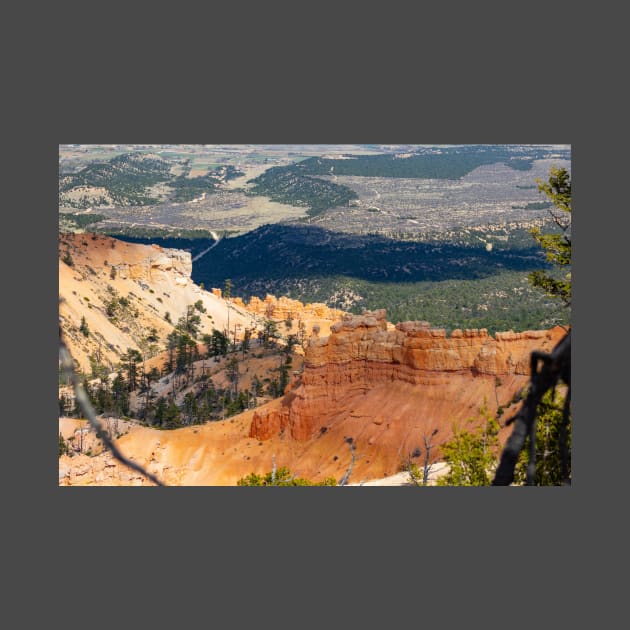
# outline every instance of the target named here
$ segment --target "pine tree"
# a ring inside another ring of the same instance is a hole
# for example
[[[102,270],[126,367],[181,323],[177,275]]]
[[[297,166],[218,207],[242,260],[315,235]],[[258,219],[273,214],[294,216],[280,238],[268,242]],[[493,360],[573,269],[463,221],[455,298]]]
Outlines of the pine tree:
[[[82,317],[80,325],[79,330],[85,337],[89,337],[89,328],[84,315]]]
[[[192,338],[196,338],[199,331],[201,321],[200,316],[195,313],[195,307],[190,305],[186,309],[186,314],[179,319],[177,324],[176,329],[191,336]]]
[[[172,398],[166,407],[164,416],[163,425],[168,428],[179,428],[182,424],[180,411]]]
[[[186,424],[193,424],[197,420],[199,411],[198,403],[196,398],[193,392],[187,392],[184,398],[183,405],[183,410],[187,417],[186,420]]]
[[[135,390],[138,384],[138,364],[142,361],[142,357],[139,351],[132,348],[128,348],[127,352],[123,355],[121,357],[123,364],[123,368],[127,373],[127,379],[128,389],[130,392]]]
[[[226,369],[226,374],[229,380],[233,387],[234,397],[238,395],[239,369],[239,365],[236,357],[232,357],[228,363]]]
[[[118,415],[127,415],[129,411],[129,389],[121,370],[119,370],[114,379],[112,385],[112,394],[114,402],[114,408]]]
[[[214,356],[220,356],[218,355],[226,356],[229,344],[229,340],[227,336],[223,333],[217,329],[212,330],[211,345],[211,355]]]
[[[545,486],[554,486],[563,484],[560,442],[560,436],[565,398],[559,395],[555,400],[552,392],[548,391],[543,397],[541,402],[537,409],[536,422],[535,454],[536,468],[534,485]],[[528,436],[516,466],[514,476],[514,483],[525,483],[529,458],[529,436]],[[567,429],[567,447],[569,455],[568,468],[568,474],[571,475],[570,451],[571,445],[570,438],[571,434],[570,420]]]
[[[327,478],[320,482],[316,482],[303,478],[296,477],[288,467],[280,467],[262,475],[253,472],[237,481],[237,486],[336,486],[337,482],[333,477]]]
[[[478,425],[470,432],[457,427],[453,428],[454,438],[441,446],[442,457],[449,466],[449,471],[437,480],[437,485],[444,486],[482,486],[491,485],[498,460],[498,440],[499,424],[491,415],[484,400],[478,417],[469,419],[467,423]]]
[[[174,330],[167,335],[166,346],[168,356],[165,367],[167,373],[174,371],[175,367],[175,352],[177,348],[179,339],[179,333]]]
[[[65,439],[63,437],[61,433],[59,433],[59,457],[60,457],[65,454],[71,455],[71,451],[69,446]]]
[[[167,409],[167,405],[166,401],[164,397],[159,397],[156,402],[155,415],[155,423],[161,425],[159,426],[164,426],[165,422],[166,415]]]
[[[245,353],[249,350],[252,330],[247,327],[244,331],[244,335],[241,344],[242,358],[245,359]]]
[[[532,272],[528,276],[532,285],[543,289],[548,296],[560,298],[569,307],[571,303],[571,183],[571,177],[567,170],[552,168],[547,182],[537,181],[539,191],[545,194],[555,208],[549,212],[560,233],[542,233],[539,228],[532,229],[530,233],[541,246],[545,252],[547,261],[553,264],[559,272],[569,269],[559,278],[549,273],[541,271]]]

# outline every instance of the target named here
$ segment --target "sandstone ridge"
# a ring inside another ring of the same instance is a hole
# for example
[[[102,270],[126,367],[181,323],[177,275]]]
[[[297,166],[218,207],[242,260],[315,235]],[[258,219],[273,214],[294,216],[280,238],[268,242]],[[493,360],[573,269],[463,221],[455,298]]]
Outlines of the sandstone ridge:
[[[501,401],[506,404],[527,380],[530,352],[535,349],[549,351],[565,332],[559,327],[547,331],[505,332],[492,336],[484,329],[454,330],[449,337],[444,330],[431,328],[427,322],[404,322],[389,330],[385,309],[357,316],[346,315],[332,326],[329,337],[312,336],[305,353],[303,374],[298,385],[287,394],[282,408],[254,413],[249,435],[264,440],[287,430],[299,442],[313,438],[322,427],[342,418],[364,418],[366,424],[383,422],[401,414],[409,420],[416,417],[427,426],[463,419],[473,406],[468,398],[479,403],[485,398],[493,402],[496,410]]]
[[[526,331],[521,333],[509,332],[497,333],[494,338],[484,329],[453,330],[449,338],[444,329],[432,328],[429,323],[422,321],[410,321],[398,323],[393,330],[389,329],[385,310],[381,309],[358,316],[348,314],[331,326],[331,335],[325,339],[315,335],[311,338],[305,359],[306,367],[316,367],[330,363],[342,363],[356,360],[391,364],[393,369],[410,368],[415,370],[448,371],[472,370],[478,373],[491,374],[527,374],[529,362],[528,353],[532,347],[555,336],[552,331]]]

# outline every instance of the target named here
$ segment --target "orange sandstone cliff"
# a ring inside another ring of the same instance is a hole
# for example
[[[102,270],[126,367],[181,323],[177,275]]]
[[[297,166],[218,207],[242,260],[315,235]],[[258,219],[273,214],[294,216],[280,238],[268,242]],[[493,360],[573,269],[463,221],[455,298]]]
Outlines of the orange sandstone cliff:
[[[395,474],[411,452],[424,446],[423,438],[438,430],[432,441],[431,461],[440,460],[439,445],[452,437],[453,424],[461,425],[476,415],[484,400],[492,414],[501,406],[507,409],[504,419],[518,408],[509,404],[528,382],[528,356],[533,349],[549,351],[565,332],[560,327],[547,331],[507,332],[489,336],[485,330],[453,331],[450,336],[422,322],[404,322],[391,329],[382,310],[360,316],[347,316],[332,325],[330,337],[312,335],[304,358],[302,375],[284,397],[224,421],[166,431],[137,426],[119,439],[120,449],[170,484],[181,485],[230,485],[251,472],[264,473],[271,470],[273,460],[279,466],[287,466],[297,475],[318,481],[330,476],[340,479],[349,467],[350,453],[346,438],[352,436],[357,455],[350,481],[355,484]],[[92,457],[60,457],[60,485],[133,485],[146,483],[143,479],[116,463],[106,453]],[[502,430],[503,440],[511,433],[510,426]]]
[[[547,331],[505,332],[490,336],[485,329],[454,330],[448,338],[444,330],[432,329],[426,322],[402,322],[389,331],[384,309],[359,316],[346,315],[341,322],[333,324],[329,338],[313,336],[306,351],[301,383],[286,395],[281,406],[268,411],[261,409],[254,413],[249,435],[263,441],[285,433],[300,443],[351,436],[375,469],[391,474],[402,457],[423,444],[423,437],[438,428],[436,444],[452,437],[453,423],[459,424],[476,415],[484,400],[492,413],[500,406],[507,406],[528,381],[529,355],[533,349],[549,351],[565,332],[560,327]],[[365,463],[357,462],[358,476],[369,474]]]

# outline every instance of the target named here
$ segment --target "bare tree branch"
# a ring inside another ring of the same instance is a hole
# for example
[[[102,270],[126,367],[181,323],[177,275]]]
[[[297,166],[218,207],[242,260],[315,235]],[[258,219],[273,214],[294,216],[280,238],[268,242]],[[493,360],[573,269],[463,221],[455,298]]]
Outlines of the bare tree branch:
[[[338,485],[342,486],[346,485],[350,476],[353,467],[355,462],[355,448],[354,443],[352,437],[346,437],[345,442],[349,444],[351,455],[351,461],[348,468],[346,472],[340,481]]]
[[[97,436],[116,459],[126,466],[140,473],[158,486],[162,486],[166,485],[150,472],[146,471],[143,467],[124,456],[113,442],[108,433],[101,425],[85,391],[75,371],[72,357],[63,337],[61,327],[59,327],[59,356],[62,368],[65,374],[72,384],[75,394],[77,402],[92,427],[95,431]]]
[[[430,456],[430,452],[434,445],[432,445],[430,441],[430,437],[434,437],[438,433],[438,429],[434,429],[434,430],[429,438],[425,434],[423,437],[425,448],[425,458],[423,468],[423,485],[428,485],[428,479],[431,469],[432,465],[429,464]]]
[[[561,215],[557,215],[549,208],[548,212],[552,219],[555,224],[562,229],[563,232],[566,232],[571,226],[571,218],[563,220]]]
[[[566,446],[566,431],[568,422],[571,387],[571,335],[570,330],[556,345],[550,354],[535,351],[530,354],[530,384],[528,393],[518,413],[506,422],[506,425],[514,423],[513,431],[506,443],[492,485],[510,485],[514,478],[514,470],[520,453],[524,446],[526,437],[529,433],[530,439],[530,455],[527,470],[527,485],[534,485],[535,471],[535,425],[537,408],[546,392],[554,388],[560,380],[564,381],[569,387],[565,402],[563,422],[560,439],[563,483],[569,485],[571,481],[568,474],[568,456]],[[540,371],[538,368],[540,361],[542,365]]]

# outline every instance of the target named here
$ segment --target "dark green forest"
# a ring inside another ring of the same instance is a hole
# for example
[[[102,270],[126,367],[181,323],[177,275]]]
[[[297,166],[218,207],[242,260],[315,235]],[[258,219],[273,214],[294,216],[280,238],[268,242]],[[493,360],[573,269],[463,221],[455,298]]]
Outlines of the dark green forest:
[[[277,167],[276,173],[290,173],[297,176],[340,175],[409,178],[459,179],[478,167],[486,164],[501,163],[518,170],[530,170],[534,159],[546,158],[546,152],[543,148],[527,147],[510,147],[503,145],[465,145],[440,148],[440,153],[422,151],[405,158],[399,158],[392,154],[362,155],[349,155],[344,159],[332,159],[313,157],[285,167]]]
[[[62,213],[59,213],[59,218],[60,230],[62,225],[65,225],[66,229],[80,229],[85,228],[88,226],[99,222],[106,218],[105,215],[95,214]]]
[[[439,150],[418,149],[417,153],[402,159],[393,154],[361,155],[348,155],[343,159],[332,159],[320,157],[311,157],[291,165],[272,167],[256,178],[248,181],[254,185],[247,194],[266,195],[274,201],[308,208],[307,214],[312,217],[332,208],[347,205],[350,200],[358,198],[356,193],[347,186],[320,179],[316,176],[341,175],[376,177],[448,179],[455,180],[461,178],[479,166],[496,163],[502,163],[516,170],[530,170],[534,160],[546,157],[547,153],[543,148],[497,145],[467,145],[446,147]]]
[[[161,159],[154,159],[138,154],[123,154],[105,162],[95,162],[86,166],[76,173],[60,178],[59,190],[60,194],[81,186],[92,187],[104,187],[116,205],[144,205],[158,203],[158,199],[149,195],[146,189],[158,183],[168,181],[171,177],[171,163]]]
[[[60,175],[59,180],[60,205],[62,194],[81,187],[99,187],[105,189],[115,205],[126,206],[143,206],[155,204],[168,200],[178,202],[190,201],[204,193],[210,194],[216,191],[222,182],[244,174],[232,165],[219,166],[204,175],[191,178],[186,177],[190,171],[190,160],[178,161],[149,157],[141,153],[129,153],[117,156],[105,162],[94,162],[72,174]],[[64,196],[63,204],[79,208],[86,208],[91,206],[108,205],[105,198],[96,199],[85,197],[73,201]],[[168,185],[168,194],[157,197],[149,191],[150,187],[160,183]],[[174,175],[172,169],[178,165],[182,171],[180,175]]]
[[[347,205],[350,200],[358,198],[357,194],[349,187],[306,175],[290,167],[272,167],[256,178],[249,181],[255,185],[246,194],[267,196],[274,201],[290,205],[309,208],[306,213],[310,216],[315,216],[331,208]]]
[[[378,235],[366,236],[329,232],[313,226],[277,224],[264,226],[239,237],[227,238],[193,265],[192,279],[208,288],[222,287],[226,278],[231,278],[232,294],[247,300],[254,295],[263,298],[268,293],[283,295],[306,302],[320,302],[357,313],[364,309],[387,308],[389,321],[423,320],[444,328],[486,328],[490,331],[540,329],[559,323],[568,323],[569,311],[532,287],[526,277],[530,270],[548,268],[540,249],[525,229],[509,231],[510,237],[489,251],[478,240],[463,232],[460,239],[452,235],[449,241],[417,242],[391,240]],[[156,242],[162,246],[190,250],[193,256],[207,247],[212,241],[167,238],[158,240],[126,238],[135,242]]]

